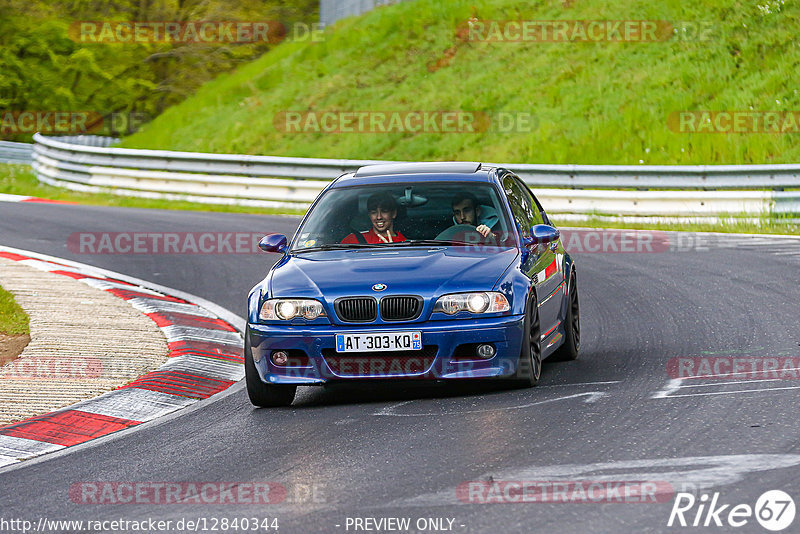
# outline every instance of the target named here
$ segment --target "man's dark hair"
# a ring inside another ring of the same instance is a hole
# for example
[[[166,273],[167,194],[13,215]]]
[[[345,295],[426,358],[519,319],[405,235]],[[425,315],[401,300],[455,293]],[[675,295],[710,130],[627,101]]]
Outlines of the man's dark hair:
[[[479,203],[476,196],[474,194],[467,192],[462,192],[457,194],[453,199],[451,204],[451,208],[458,204],[462,203],[465,200],[471,200],[473,209],[477,209],[479,207]]]
[[[370,196],[367,200],[367,210],[372,211],[381,208],[387,211],[396,211],[398,206],[398,205],[394,197],[389,193],[377,193]]]

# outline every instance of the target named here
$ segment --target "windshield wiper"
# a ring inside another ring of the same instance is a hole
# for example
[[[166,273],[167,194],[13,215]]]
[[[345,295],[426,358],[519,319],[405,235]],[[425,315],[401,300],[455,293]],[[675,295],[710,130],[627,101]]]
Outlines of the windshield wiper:
[[[354,243],[332,243],[322,245],[304,248],[296,248],[289,251],[292,253],[306,252],[315,251],[339,250],[361,248],[374,248],[381,245]]]
[[[297,248],[290,251],[292,253],[310,252],[336,250],[374,248],[374,249],[404,246],[408,247],[413,246],[442,246],[465,245],[480,245],[480,243],[452,240],[422,239],[417,240],[410,240],[391,243],[366,244],[356,243],[335,243],[327,244],[305,248]]]
[[[480,243],[471,243],[463,241],[430,239],[420,239],[416,240],[409,240],[390,244],[396,246],[438,246],[461,245],[475,245]]]

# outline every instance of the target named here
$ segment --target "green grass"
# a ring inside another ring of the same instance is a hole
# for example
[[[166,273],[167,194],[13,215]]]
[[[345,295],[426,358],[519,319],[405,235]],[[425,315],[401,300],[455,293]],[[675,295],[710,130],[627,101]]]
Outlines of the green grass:
[[[0,333],[13,336],[21,335],[30,333],[28,316],[15,300],[12,294],[0,287]]]
[[[266,214],[287,214],[298,215],[302,214],[303,210],[282,209],[210,204],[171,200],[151,199],[121,196],[110,193],[85,193],[48,185],[39,182],[30,167],[24,165],[0,164],[0,193],[31,196],[55,200],[73,202],[90,205],[160,209]]]
[[[692,4],[675,0],[616,2],[609,0],[523,2],[519,0],[416,0],[376,9],[361,17],[346,19],[328,29],[322,42],[285,42],[255,61],[204,85],[197,93],[167,111],[121,144],[127,147],[229,153],[338,158],[404,160],[470,160],[517,163],[636,164],[683,164],[792,163],[800,161],[800,134],[690,134],[671,131],[667,119],[671,113],[686,110],[800,110],[800,96],[794,80],[800,60],[800,41],[795,37],[800,5],[762,0],[768,11],[751,2],[713,0]],[[530,112],[535,118],[533,131],[510,133],[287,133],[275,128],[275,117],[286,111],[415,111]],[[483,20],[653,20],[711,22],[711,35],[708,41],[674,40],[651,43],[501,43],[465,41],[460,30],[470,16]],[[27,169],[0,166],[0,191],[101,205],[275,214],[277,210],[212,205],[78,193],[40,185]],[[622,223],[593,219],[579,225],[674,230],[798,234],[800,230],[789,220],[764,216],[751,223],[732,216],[715,224]]]
[[[555,225],[568,227],[573,226],[592,228],[632,229],[698,232],[791,235],[800,235],[800,225],[786,218],[762,216],[755,221],[749,221],[742,217],[735,217],[721,218],[716,222],[712,223],[704,222],[693,222],[671,223],[661,222],[645,223],[619,222],[596,218],[590,218],[585,221],[559,221],[557,214],[551,217]]]
[[[800,109],[800,96],[795,82],[800,53],[796,21],[800,19],[800,5],[767,0],[769,14],[754,2],[712,0],[690,3],[675,0],[618,2],[609,0],[523,2],[519,0],[415,0],[377,9],[361,17],[343,20],[327,31],[323,42],[285,42],[260,58],[201,87],[195,95],[168,110],[122,144],[129,147],[310,157],[405,160],[473,160],[499,162],[601,164],[691,164],[788,163],[800,161],[800,134],[731,134],[677,133],[668,128],[667,117],[673,112],[687,110],[744,110],[783,111]],[[536,119],[533,132],[438,133],[284,133],[273,126],[275,115],[287,111],[371,111],[458,110],[494,113],[502,111],[532,113]],[[465,41],[458,30],[471,15],[483,20],[653,20],[710,22],[710,40],[643,43],[501,43]]]
[[[674,112],[686,110],[800,110],[800,96],[794,79],[800,60],[800,41],[796,37],[800,5],[763,0],[766,10],[756,2],[709,0],[692,4],[676,0],[616,2],[609,0],[568,1],[556,0],[416,0],[376,9],[360,17],[343,20],[327,30],[322,42],[285,42],[260,58],[204,85],[197,93],[167,111],[121,144],[127,147],[225,153],[391,160],[470,160],[517,163],[632,164],[735,164],[792,163],[800,161],[800,134],[729,134],[677,133],[669,128],[667,118]],[[535,118],[533,131],[498,133],[287,133],[275,128],[275,117],[286,111],[415,111],[530,112]],[[711,33],[708,41],[676,40],[651,43],[501,43],[466,41],[460,30],[470,16],[483,20],[660,20],[710,23]],[[102,205],[275,214],[276,210],[201,204],[76,193],[41,185],[22,167],[0,167],[0,191]],[[733,216],[716,224],[636,224],[591,220],[579,225],[675,230],[799,234],[798,226],[789,220],[764,216],[752,223]]]

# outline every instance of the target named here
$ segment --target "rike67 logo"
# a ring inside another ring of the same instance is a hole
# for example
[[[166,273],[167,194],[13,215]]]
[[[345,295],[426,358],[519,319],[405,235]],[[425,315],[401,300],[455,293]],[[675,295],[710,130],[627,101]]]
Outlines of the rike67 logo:
[[[737,528],[747,525],[754,518],[765,529],[776,532],[781,531],[792,525],[796,512],[795,504],[791,496],[780,490],[771,490],[762,494],[756,501],[754,506],[745,503],[733,505],[720,503],[720,492],[715,492],[712,497],[705,493],[697,497],[690,493],[681,492],[677,494],[666,526],[695,527],[732,527]]]

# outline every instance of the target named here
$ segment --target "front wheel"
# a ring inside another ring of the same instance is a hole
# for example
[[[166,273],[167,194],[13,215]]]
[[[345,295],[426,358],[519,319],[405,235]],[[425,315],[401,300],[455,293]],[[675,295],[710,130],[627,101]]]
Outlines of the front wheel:
[[[564,343],[554,353],[551,359],[557,361],[568,361],[577,359],[579,354],[580,346],[580,315],[578,291],[576,274],[574,269],[571,274],[568,289],[567,311],[564,324],[565,336]]]
[[[293,402],[296,392],[296,386],[292,385],[272,385],[264,383],[261,379],[255,366],[252,356],[252,350],[249,339],[250,337],[249,327],[245,333],[245,339],[244,352],[246,385],[249,398],[252,404],[259,407],[272,407],[289,406]]]
[[[537,385],[541,375],[542,365],[542,359],[540,325],[538,307],[535,294],[532,293],[523,325],[523,334],[522,345],[517,372],[514,379],[516,383],[522,387],[532,387]]]

